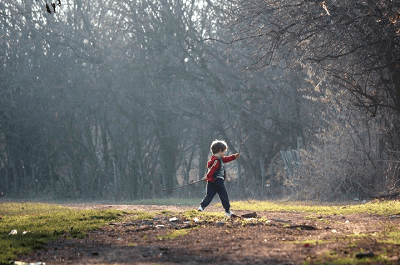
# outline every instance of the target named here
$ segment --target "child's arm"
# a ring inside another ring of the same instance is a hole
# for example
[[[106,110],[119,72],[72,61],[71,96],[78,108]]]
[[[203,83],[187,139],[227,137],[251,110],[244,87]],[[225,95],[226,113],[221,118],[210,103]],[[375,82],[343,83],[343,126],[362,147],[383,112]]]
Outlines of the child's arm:
[[[219,167],[220,165],[218,164],[220,164],[218,159],[215,159],[212,165],[209,169],[206,175],[208,180],[212,180],[214,178],[212,178],[215,172]]]
[[[236,159],[240,156],[239,153],[234,154],[229,156],[226,156],[222,157],[223,162],[226,163],[230,162]]]

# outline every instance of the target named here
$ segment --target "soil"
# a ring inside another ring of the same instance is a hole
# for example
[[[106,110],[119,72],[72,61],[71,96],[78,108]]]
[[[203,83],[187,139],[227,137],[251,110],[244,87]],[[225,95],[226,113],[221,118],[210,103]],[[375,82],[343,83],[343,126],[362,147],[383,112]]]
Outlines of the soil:
[[[48,264],[290,264],[317,263],[328,260],[331,252],[337,258],[369,256],[379,256],[386,255],[386,264],[400,264],[400,245],[379,242],[373,237],[374,233],[381,233],[390,226],[400,227],[400,216],[382,216],[365,214],[318,216],[307,213],[287,212],[257,212],[257,218],[245,218],[235,217],[209,221],[187,220],[181,213],[194,207],[182,206],[97,205],[71,205],[76,208],[138,210],[157,212],[168,210],[172,212],[157,215],[153,220],[141,220],[112,223],[95,231],[90,231],[85,239],[71,239],[67,235],[53,242],[50,242],[41,249],[35,250],[28,255],[20,256],[19,260],[27,262],[44,262]],[[174,231],[187,231],[187,234],[172,238],[164,237]],[[221,211],[220,207],[211,206],[205,211]],[[383,264],[382,259],[378,259],[367,264]],[[238,216],[249,213],[249,211],[234,211]]]

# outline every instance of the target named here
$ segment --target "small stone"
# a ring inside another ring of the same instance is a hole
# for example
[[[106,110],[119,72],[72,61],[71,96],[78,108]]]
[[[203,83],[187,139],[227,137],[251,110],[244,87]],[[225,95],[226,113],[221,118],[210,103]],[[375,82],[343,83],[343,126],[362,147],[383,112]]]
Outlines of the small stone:
[[[17,230],[15,229],[14,229],[7,235],[16,235],[17,234]]]
[[[175,222],[179,221],[179,219],[175,217],[171,218],[168,220],[171,222]]]
[[[255,212],[250,213],[241,215],[241,217],[246,218],[256,218],[257,217],[257,213]]]
[[[356,258],[359,259],[366,258],[370,258],[374,257],[374,253],[371,251],[367,252],[365,252],[356,254]]]

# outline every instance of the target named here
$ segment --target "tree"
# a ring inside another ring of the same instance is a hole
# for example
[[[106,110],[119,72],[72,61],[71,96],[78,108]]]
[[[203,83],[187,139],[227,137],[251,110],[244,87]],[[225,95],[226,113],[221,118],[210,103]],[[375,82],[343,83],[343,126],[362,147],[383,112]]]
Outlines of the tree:
[[[400,89],[398,60],[399,56],[399,3],[395,1],[314,1],[308,0],[286,1],[277,1],[273,0],[257,1],[232,1],[231,26],[238,29],[233,41],[243,40],[248,45],[257,45],[257,49],[253,54],[256,59],[253,66],[262,68],[277,62],[284,58],[293,65],[307,66],[310,74],[318,78],[321,83],[329,86],[334,93],[339,92],[342,88],[351,96],[344,98],[358,107],[366,110],[365,114],[373,118],[379,119],[381,130],[386,132],[382,135],[386,147],[380,151],[397,161],[398,154],[393,152],[399,148]],[[398,182],[399,173],[396,177]]]

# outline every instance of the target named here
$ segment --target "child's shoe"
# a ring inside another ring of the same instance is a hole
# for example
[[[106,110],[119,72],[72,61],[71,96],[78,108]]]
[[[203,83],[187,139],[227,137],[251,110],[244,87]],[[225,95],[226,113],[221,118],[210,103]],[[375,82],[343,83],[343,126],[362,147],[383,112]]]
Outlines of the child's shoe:
[[[199,212],[202,212],[204,210],[201,205],[200,205],[198,209]]]
[[[231,217],[233,213],[230,211],[226,212],[225,213],[226,218],[227,217]]]

